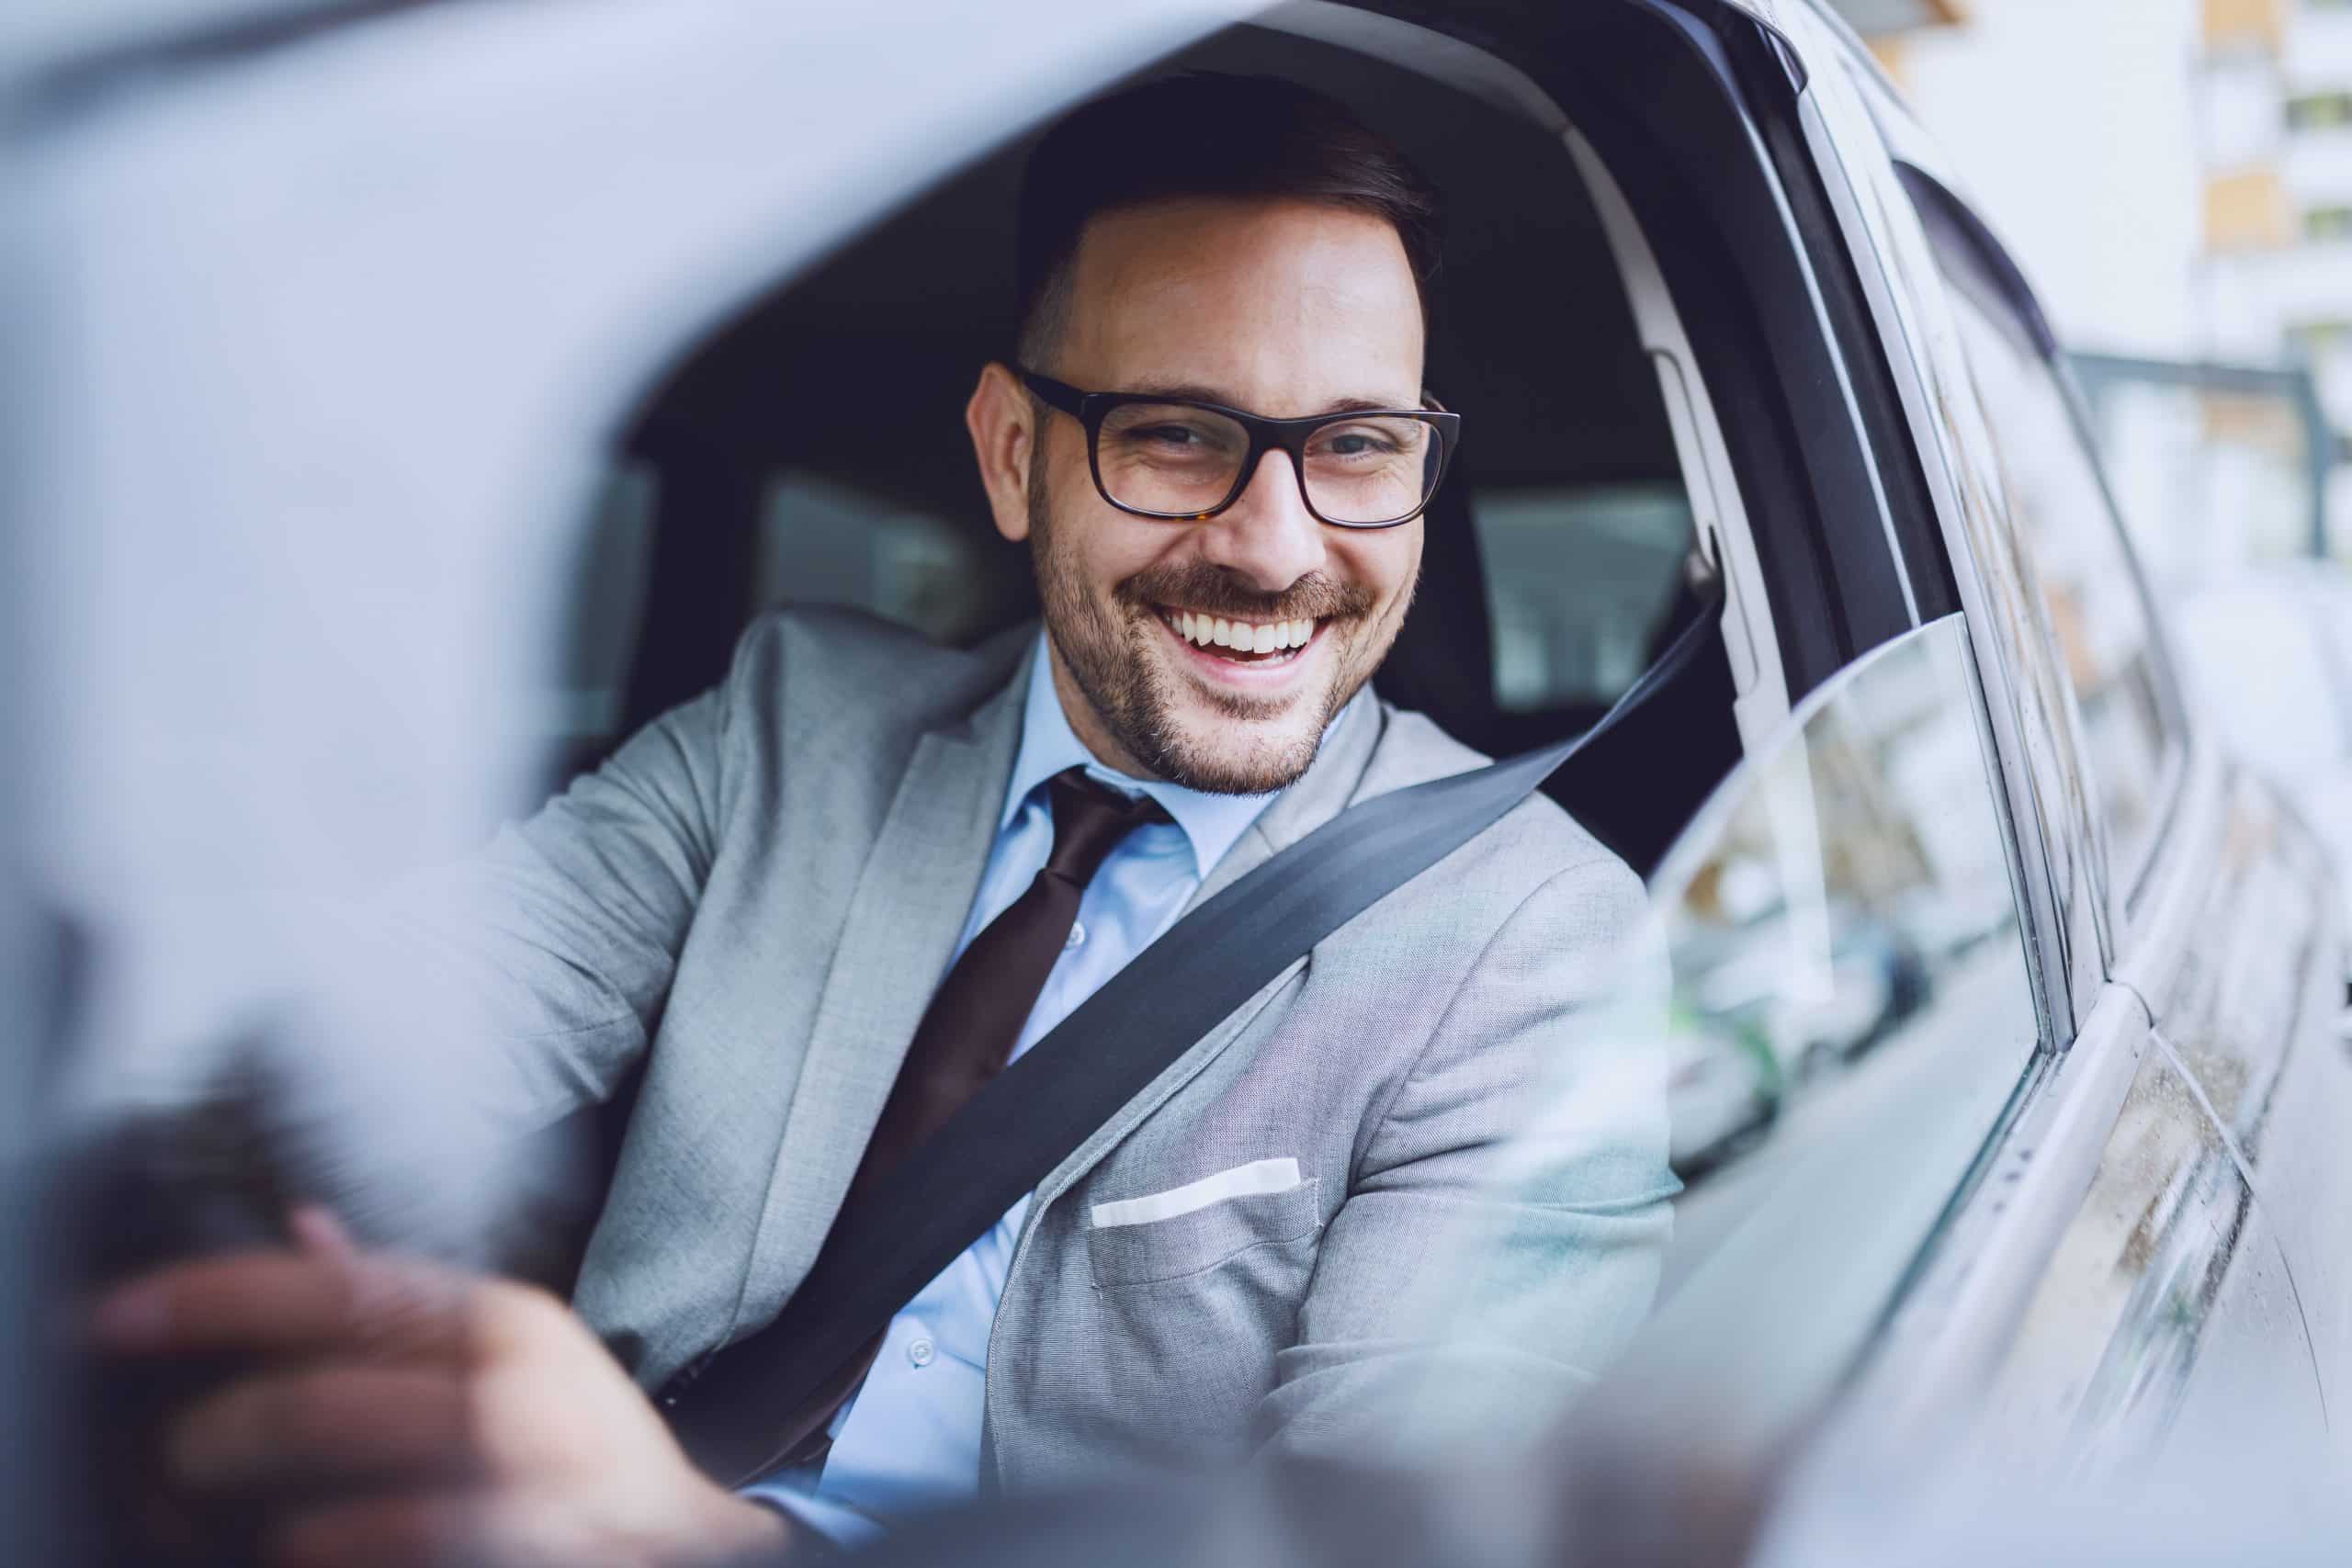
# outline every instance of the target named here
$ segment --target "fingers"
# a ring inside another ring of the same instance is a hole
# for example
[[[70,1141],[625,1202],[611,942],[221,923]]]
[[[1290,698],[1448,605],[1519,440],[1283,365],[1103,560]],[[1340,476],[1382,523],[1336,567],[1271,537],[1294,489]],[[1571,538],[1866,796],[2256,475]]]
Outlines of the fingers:
[[[475,1290],[463,1276],[415,1260],[358,1253],[323,1235],[302,1251],[233,1255],[177,1264],[124,1285],[103,1296],[93,1315],[92,1329],[99,1348],[124,1355],[222,1353],[299,1355],[357,1348],[388,1354],[461,1355],[468,1348]]]
[[[329,1209],[317,1205],[303,1205],[293,1210],[288,1219],[288,1229],[300,1249],[324,1258],[348,1260],[357,1258],[358,1250],[343,1226]]]
[[[412,1496],[372,1498],[317,1507],[268,1529],[262,1540],[262,1560],[270,1568],[455,1568],[497,1560],[488,1504],[474,1494],[450,1493]]]
[[[198,1499],[252,1498],[269,1493],[311,1494],[391,1483],[445,1483],[471,1479],[480,1468],[470,1438],[471,1411],[461,1377],[441,1368],[345,1364],[322,1365],[244,1379],[205,1397],[172,1427],[164,1453],[166,1474],[176,1491]]]

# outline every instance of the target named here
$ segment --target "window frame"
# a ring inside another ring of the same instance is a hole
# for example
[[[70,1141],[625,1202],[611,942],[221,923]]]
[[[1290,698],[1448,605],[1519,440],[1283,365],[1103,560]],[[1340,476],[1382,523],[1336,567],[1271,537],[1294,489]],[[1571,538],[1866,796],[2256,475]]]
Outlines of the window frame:
[[[1837,279],[1826,279],[1788,189],[1790,171],[1760,137],[1765,95],[1794,90],[1767,29],[1747,14],[1722,9],[1704,20],[1668,0],[1620,0],[1564,9],[1457,5],[1439,11],[1418,0],[1352,0],[1341,9],[1390,17],[1510,62],[1562,108],[1620,188],[1688,335],[1693,378],[1703,389],[1746,513],[1754,529],[1771,626],[1792,704],[1884,641],[1918,624],[1906,613],[1901,585],[1911,565],[1898,550],[1883,456],[1868,440],[1857,407],[1853,360],[1831,317]]]
[[[2001,798],[2048,1050],[2067,1050],[2097,1003],[2110,948],[2103,885],[2092,886],[2076,866],[2076,824],[2043,800],[2033,757],[2041,733],[2021,695],[2030,679],[2005,635],[1991,583],[1973,545],[1984,522],[1976,436],[1957,415],[1962,404],[1954,388],[1962,362],[1927,237],[1897,175],[1905,163],[1933,158],[1933,149],[1870,62],[1856,62],[1829,23],[1798,6],[1780,14],[1818,66],[1806,89],[1813,111],[1806,130],[1841,230],[1833,242],[1850,251],[1904,417],[1901,438],[1913,447],[1928,488],[1936,525],[1932,538],[1917,547],[1936,558],[1933,567],[1915,561],[1915,577],[1947,571],[1970,626],[1979,685],[2004,784]]]
[[[1731,657],[1764,666],[1753,728],[1884,641],[1917,626],[1903,589],[1913,570],[1897,543],[1883,451],[1868,439],[1856,402],[1855,364],[1827,301],[1847,285],[1826,277],[1787,196],[1788,166],[1758,139],[1755,98],[1779,72],[1760,29],[1741,17],[1727,44],[1664,0],[1611,0],[1571,21],[1502,10],[1477,18],[1387,0],[1292,0],[1228,24],[1279,29],[1391,62],[1464,94],[1506,107],[1562,135],[1605,216],[1616,205],[1648,265],[1618,269],[1629,294],[1664,301],[1667,331],[1642,318],[1674,421],[1682,474],[1702,535],[1716,534],[1733,606],[1745,618]],[[693,685],[684,667],[716,668],[707,647],[690,660],[659,660],[633,684],[631,712],[641,716]],[[920,187],[874,205],[860,228],[888,220]],[[686,342],[726,329],[720,313]]]
[[[2097,485],[2104,516],[2132,592],[2140,603],[2146,629],[2145,650],[2162,714],[2164,748],[2155,777],[2153,821],[2145,842],[2128,864],[2102,852],[2109,909],[2118,916],[2115,957],[2122,958],[2131,920],[2138,915],[2179,807],[2194,741],[2194,728],[2157,606],[2098,450],[2086,400],[2043,312],[2021,274],[1985,226],[1952,194],[1925,172],[1899,164],[1897,169],[1924,220],[1928,242],[1946,275],[1945,285],[1965,295],[1971,306],[1987,313],[1994,328],[2015,335],[2052,378],[2066,413],[2070,432]],[[2076,734],[2081,764],[2095,775],[2098,765]],[[2111,846],[2109,826],[2102,814],[2096,827]],[[1965,286],[1950,276],[1956,270],[1967,278]]]

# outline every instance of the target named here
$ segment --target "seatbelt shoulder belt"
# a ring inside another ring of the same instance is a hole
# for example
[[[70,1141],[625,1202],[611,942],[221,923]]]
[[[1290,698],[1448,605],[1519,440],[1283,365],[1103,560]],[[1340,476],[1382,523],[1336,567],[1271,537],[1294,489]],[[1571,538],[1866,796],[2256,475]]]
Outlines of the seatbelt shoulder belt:
[[[1197,907],[1110,978],[870,1190],[844,1203],[809,1270],[775,1321],[691,1365],[660,1391],[656,1400],[695,1463],[732,1486],[760,1478],[783,1460],[777,1438],[784,1422],[923,1288],[1151,1082],[1265,985],[1338,929],[1491,827],[1583,750],[1692,664],[1718,632],[1720,592],[1597,724],[1574,739],[1371,798],[1350,807]]]

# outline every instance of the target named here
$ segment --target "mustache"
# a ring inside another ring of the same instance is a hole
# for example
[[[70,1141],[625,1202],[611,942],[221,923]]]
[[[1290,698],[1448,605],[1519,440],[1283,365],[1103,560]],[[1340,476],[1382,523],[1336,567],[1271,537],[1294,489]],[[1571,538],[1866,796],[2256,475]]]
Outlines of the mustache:
[[[1249,587],[1220,568],[1200,561],[1180,566],[1149,568],[1125,580],[1113,591],[1119,602],[1144,610],[1169,605],[1255,621],[1295,619],[1355,619],[1368,615],[1376,606],[1378,595],[1367,587],[1348,585],[1322,572],[1310,573],[1278,592],[1267,592]]]

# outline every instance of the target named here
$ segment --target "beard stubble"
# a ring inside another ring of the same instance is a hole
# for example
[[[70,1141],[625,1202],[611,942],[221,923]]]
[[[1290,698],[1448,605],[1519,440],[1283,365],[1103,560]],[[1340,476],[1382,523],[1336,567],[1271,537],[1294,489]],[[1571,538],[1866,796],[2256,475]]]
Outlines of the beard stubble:
[[[1276,594],[1253,591],[1208,562],[1148,569],[1115,584],[1107,599],[1090,589],[1073,550],[1059,542],[1040,467],[1033,471],[1029,497],[1030,547],[1046,628],[1064,665],[1112,739],[1151,774],[1187,788],[1219,794],[1266,795],[1294,784],[1312,764],[1327,726],[1364,684],[1385,653],[1406,606],[1400,605],[1385,628],[1374,626],[1376,595],[1317,571]],[[1208,740],[1186,733],[1176,714],[1185,696],[1148,649],[1159,631],[1157,605],[1166,604],[1260,622],[1306,617],[1327,623],[1323,635],[1341,640],[1326,689],[1283,701],[1192,688],[1191,698],[1230,722],[1230,732]],[[1312,725],[1270,734],[1264,726],[1304,703],[1314,710]]]

